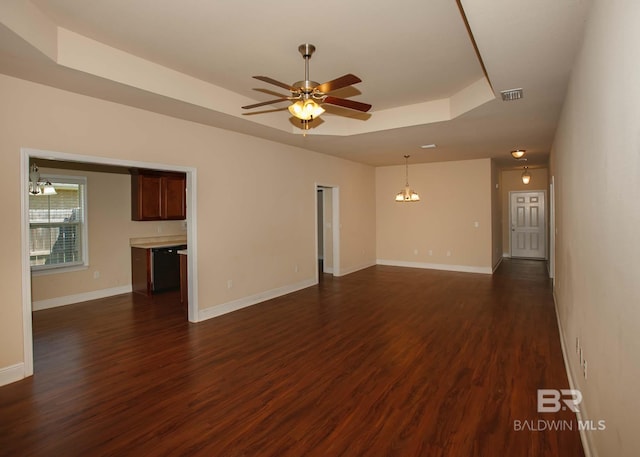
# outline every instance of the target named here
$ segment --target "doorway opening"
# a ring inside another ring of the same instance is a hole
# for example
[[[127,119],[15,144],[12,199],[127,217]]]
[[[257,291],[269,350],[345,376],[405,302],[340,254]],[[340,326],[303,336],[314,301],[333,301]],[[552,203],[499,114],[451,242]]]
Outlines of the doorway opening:
[[[316,191],[316,279],[319,283],[322,279],[323,275],[330,275],[339,276],[339,188],[335,186],[322,185],[316,184],[315,193]]]
[[[23,148],[21,152],[21,189],[27,189],[29,176],[28,172],[31,159],[68,162],[70,168],[84,166],[88,168],[97,167],[142,168],[169,171],[185,172],[187,179],[186,186],[188,207],[186,223],[188,246],[188,266],[190,273],[188,284],[188,318],[190,322],[198,322],[197,279],[197,240],[195,223],[197,207],[196,182],[196,168],[190,167],[99,157]],[[33,358],[32,299],[31,291],[32,287],[32,280],[30,256],[30,229],[28,192],[21,192],[21,214],[22,288],[24,377],[32,376],[34,371]]]

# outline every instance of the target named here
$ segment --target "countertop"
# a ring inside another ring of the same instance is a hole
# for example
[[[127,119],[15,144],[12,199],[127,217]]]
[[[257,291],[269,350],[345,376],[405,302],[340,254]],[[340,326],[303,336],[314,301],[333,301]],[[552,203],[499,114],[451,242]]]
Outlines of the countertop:
[[[130,240],[130,246],[133,247],[147,249],[166,247],[185,245],[187,244],[186,237],[182,236],[165,236],[163,237],[132,238]]]
[[[138,243],[134,243],[130,245],[132,247],[148,249],[165,247],[180,246],[184,245],[185,243],[165,241],[166,242],[158,242]]]

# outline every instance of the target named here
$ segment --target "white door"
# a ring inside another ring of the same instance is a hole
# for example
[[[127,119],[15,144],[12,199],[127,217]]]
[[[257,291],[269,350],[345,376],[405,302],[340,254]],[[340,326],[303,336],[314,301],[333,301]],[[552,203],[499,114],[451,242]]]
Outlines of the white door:
[[[511,257],[531,258],[542,259],[546,259],[546,233],[545,210],[545,191],[534,191],[532,192],[510,192],[511,236]]]

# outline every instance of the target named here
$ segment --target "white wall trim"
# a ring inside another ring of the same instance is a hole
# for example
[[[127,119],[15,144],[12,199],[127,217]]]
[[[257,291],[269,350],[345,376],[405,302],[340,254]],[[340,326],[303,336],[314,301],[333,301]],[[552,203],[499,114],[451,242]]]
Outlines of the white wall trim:
[[[511,258],[511,254],[506,252],[504,253],[503,253],[502,257],[505,258]]]
[[[73,304],[123,294],[132,292],[132,284],[128,285],[104,289],[71,295],[36,301],[32,302],[32,310],[36,311]]]
[[[496,273],[495,272],[501,264],[503,260],[503,257],[500,257],[493,267],[492,272],[492,273]]]
[[[29,218],[28,211],[29,205],[27,193],[28,176],[30,153],[22,149],[21,152],[21,175],[19,192],[21,204],[21,256],[22,260],[21,265],[22,272],[21,276],[22,294],[22,316],[23,350],[23,372],[25,377],[33,375],[33,348],[32,325],[31,292],[31,274],[29,248]]]
[[[566,336],[563,329],[560,318],[555,292],[553,293],[554,307],[557,321],[564,364],[568,379],[570,388],[573,389],[577,389],[577,385],[570,365],[568,361],[568,357],[567,346],[565,338]],[[592,443],[590,431],[580,428],[579,431],[584,452],[585,457],[599,457]],[[580,405],[579,412],[576,412],[577,420],[581,421],[586,420],[587,413],[585,413],[584,400]]]
[[[21,362],[17,364],[5,367],[0,368],[0,387],[20,380],[26,378],[25,371],[25,364]]]
[[[273,289],[250,296],[245,297],[225,303],[213,306],[200,310],[198,316],[198,322],[216,317],[247,307],[275,298],[309,287],[314,286],[318,282],[314,279],[308,279],[297,283]]]
[[[492,267],[482,267],[461,265],[439,264],[417,262],[401,261],[381,259],[377,259],[376,263],[379,265],[395,266],[404,267],[441,270],[448,271],[473,273],[492,274]]]
[[[376,263],[374,262],[370,262],[363,264],[352,267],[346,268],[342,270],[341,271],[339,275],[334,275],[337,276],[343,276],[371,267],[376,265]]]

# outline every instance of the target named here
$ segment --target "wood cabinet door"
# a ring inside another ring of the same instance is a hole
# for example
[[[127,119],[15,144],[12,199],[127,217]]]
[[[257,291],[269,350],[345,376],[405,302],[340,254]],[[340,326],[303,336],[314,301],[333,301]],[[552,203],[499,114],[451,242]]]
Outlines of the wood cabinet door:
[[[162,184],[160,176],[137,174],[133,174],[131,184],[131,194],[132,192],[131,206],[132,220],[142,221],[145,220],[158,220],[162,218],[162,209],[161,202]]]
[[[152,176],[140,175],[140,186],[139,190],[140,206],[140,215],[142,220],[156,220],[162,218],[162,207],[161,203],[162,187],[162,179],[158,176]]]
[[[142,221],[157,220],[186,220],[186,174],[154,171],[141,171],[132,174],[132,207],[132,220]]]
[[[177,176],[167,176],[163,177],[163,219],[186,219],[186,181],[185,176],[175,175]]]
[[[150,253],[150,249],[131,247],[131,259],[132,281],[132,291],[136,293],[140,293],[148,296],[151,292],[151,276]]]

